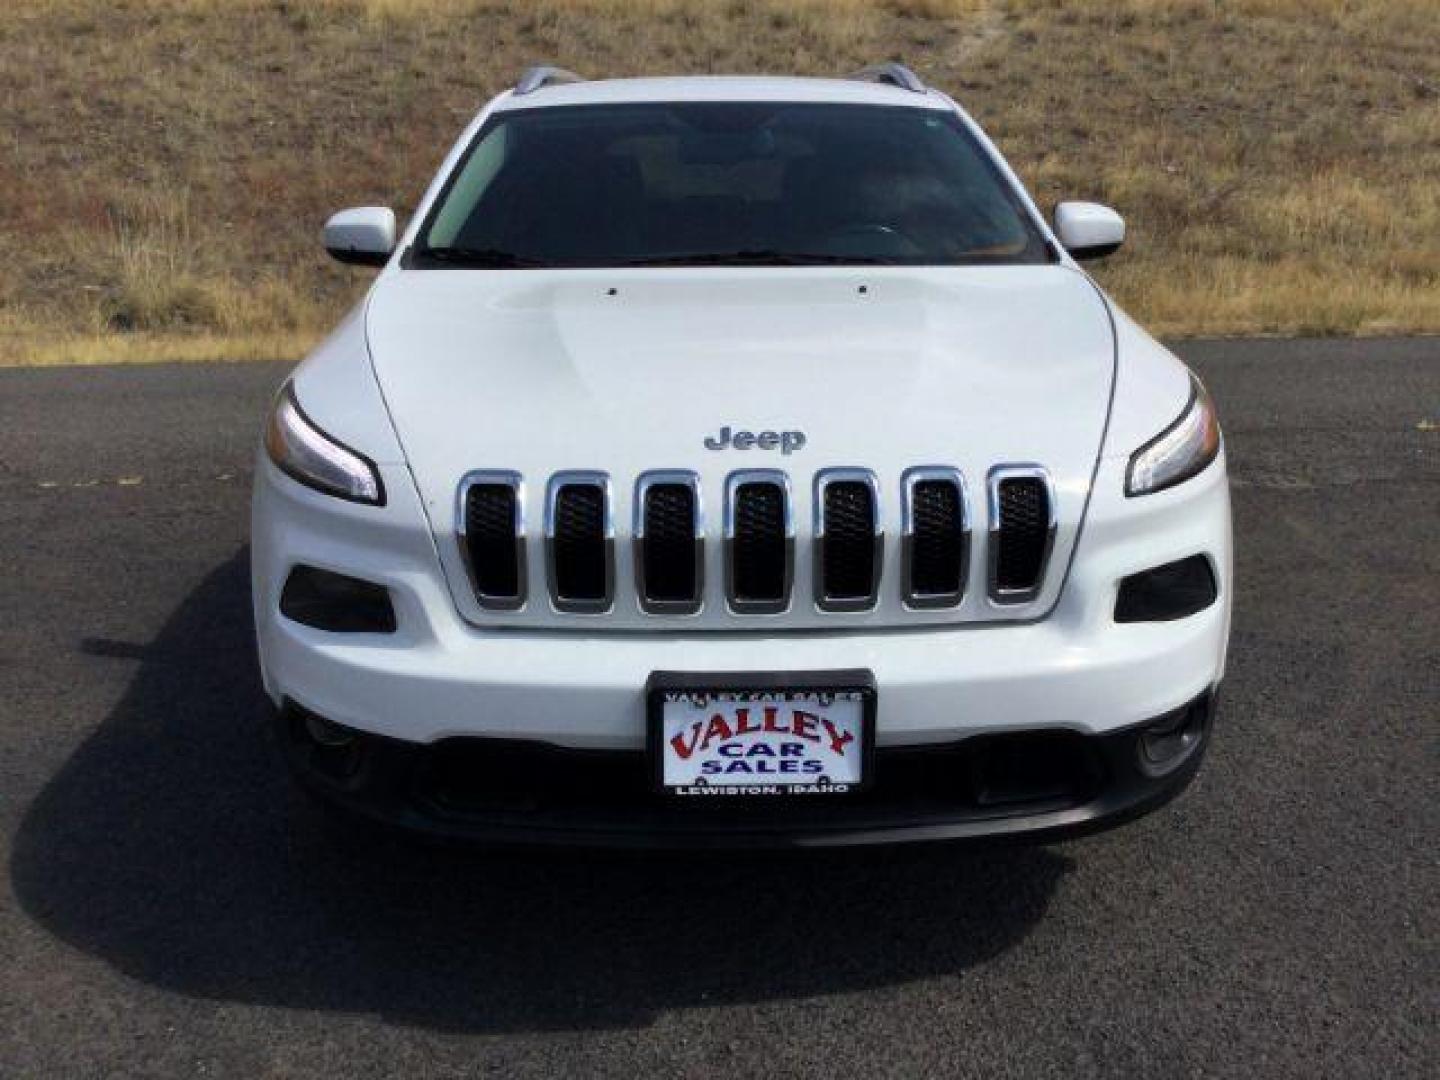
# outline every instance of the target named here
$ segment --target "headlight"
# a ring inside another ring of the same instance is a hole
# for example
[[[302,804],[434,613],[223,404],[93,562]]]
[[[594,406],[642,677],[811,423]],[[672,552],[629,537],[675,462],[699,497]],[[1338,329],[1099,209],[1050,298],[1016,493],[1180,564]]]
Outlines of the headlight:
[[[307,418],[296,401],[292,383],[287,383],[277,397],[269,418],[264,440],[268,455],[274,464],[299,482],[324,493],[353,501],[375,505],[385,504],[383,487],[375,466],[360,454],[343,446],[324,433]]]
[[[1203,386],[1192,376],[1192,390],[1189,402],[1177,420],[1132,455],[1127,471],[1126,494],[1132,496],[1154,493],[1180,483],[1199,473],[1215,459],[1220,449],[1220,430],[1213,404]]]

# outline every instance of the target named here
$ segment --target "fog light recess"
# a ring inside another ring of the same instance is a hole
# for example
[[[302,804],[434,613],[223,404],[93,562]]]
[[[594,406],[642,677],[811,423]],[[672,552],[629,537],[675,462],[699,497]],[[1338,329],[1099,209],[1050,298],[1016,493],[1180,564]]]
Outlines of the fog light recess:
[[[298,623],[325,631],[343,633],[393,633],[396,629],[396,618],[388,591],[382,585],[300,564],[292,570],[285,583],[280,600],[280,614]]]
[[[339,749],[352,745],[355,741],[355,734],[348,729],[325,718],[312,714],[307,714],[304,721],[306,733],[313,742],[322,747],[330,749]]]
[[[1207,728],[1209,711],[1207,701],[1199,701],[1153,721],[1142,730],[1137,741],[1137,759],[1142,772],[1153,777],[1163,776],[1175,770],[1192,757],[1203,743]]]
[[[361,733],[307,710],[287,700],[285,709],[292,752],[298,754],[307,774],[338,784],[347,784],[358,775],[366,756],[366,741]]]
[[[1121,582],[1115,606],[1114,618],[1117,623],[1171,621],[1187,617],[1208,608],[1217,598],[1217,584],[1209,559],[1201,554],[1125,577]]]

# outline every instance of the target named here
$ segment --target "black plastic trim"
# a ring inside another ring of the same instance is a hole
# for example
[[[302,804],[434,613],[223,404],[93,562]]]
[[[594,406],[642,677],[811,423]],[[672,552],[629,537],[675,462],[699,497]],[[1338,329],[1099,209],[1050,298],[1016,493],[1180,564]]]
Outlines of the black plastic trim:
[[[394,251],[384,253],[327,247],[326,250],[330,257],[343,264],[379,268],[383,268],[390,260]]]
[[[925,813],[897,808],[868,810],[859,803],[847,811],[844,798],[827,802],[835,814],[822,824],[798,826],[783,815],[770,824],[753,827],[716,826],[679,814],[648,814],[642,819],[578,811],[561,817],[520,812],[457,815],[445,813],[414,796],[413,779],[423,768],[429,746],[355,732],[364,749],[359,764],[348,761],[342,777],[316,763],[328,753],[304,735],[306,711],[290,702],[279,713],[287,759],[299,781],[325,801],[371,822],[459,842],[501,845],[674,849],[797,848],[928,842],[993,843],[1046,842],[1107,830],[1160,808],[1186,788],[1201,766],[1213,728],[1214,690],[1146,722],[1091,737],[1065,729],[1028,729],[1008,734],[1023,738],[1045,731],[1067,731],[1093,750],[1106,773],[1100,788],[1078,803],[1042,806],[1015,812],[992,809],[981,812]],[[1193,711],[1202,736],[1179,764],[1163,775],[1151,775],[1139,765],[1141,734],[1153,724],[1172,722],[1177,713]],[[600,751],[552,750],[578,759],[603,757]],[[781,811],[796,804],[789,800],[770,800]],[[923,748],[942,753],[960,743]]]
[[[1122,247],[1123,241],[1110,244],[1095,245],[1071,249],[1067,249],[1072,258],[1078,261],[1090,261],[1100,259],[1115,253]]]
[[[280,613],[287,619],[312,628],[334,633],[370,633],[391,634],[397,630],[396,617],[388,589],[374,582],[300,563],[291,569],[283,586],[279,603]]]
[[[1192,616],[1211,607],[1218,600],[1218,584],[1211,561],[1204,555],[1198,554],[1129,575],[1121,580],[1117,593],[1113,621],[1122,623],[1169,622]]]

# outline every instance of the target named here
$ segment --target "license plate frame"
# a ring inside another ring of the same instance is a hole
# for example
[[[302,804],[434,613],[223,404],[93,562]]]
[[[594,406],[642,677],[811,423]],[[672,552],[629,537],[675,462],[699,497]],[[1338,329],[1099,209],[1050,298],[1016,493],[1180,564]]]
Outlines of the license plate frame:
[[[668,799],[695,802],[701,797],[721,795],[727,803],[737,799],[768,800],[803,798],[841,799],[864,791],[874,783],[875,736],[877,693],[873,672],[863,669],[813,671],[696,673],[656,670],[646,684],[647,753],[653,790]],[[694,790],[695,786],[666,782],[665,703],[677,695],[728,698],[754,696],[757,703],[836,694],[856,696],[860,709],[859,781],[824,786],[795,783],[723,783],[698,785],[706,790]]]

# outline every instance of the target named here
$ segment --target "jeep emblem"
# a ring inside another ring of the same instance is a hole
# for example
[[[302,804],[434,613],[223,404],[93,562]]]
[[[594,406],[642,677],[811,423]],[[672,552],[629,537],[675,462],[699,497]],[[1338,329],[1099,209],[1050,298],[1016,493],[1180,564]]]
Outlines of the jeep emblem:
[[[713,451],[720,451],[730,447],[741,451],[757,448],[763,450],[780,449],[783,455],[789,455],[803,448],[807,441],[804,432],[797,430],[779,432],[768,430],[757,433],[746,430],[733,431],[729,425],[722,427],[717,435],[706,437],[703,442],[706,448]]]

